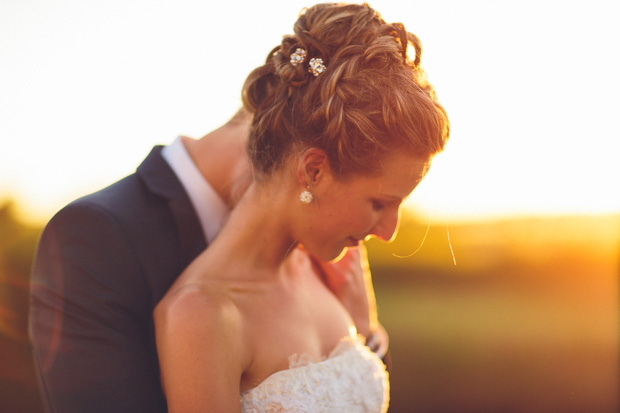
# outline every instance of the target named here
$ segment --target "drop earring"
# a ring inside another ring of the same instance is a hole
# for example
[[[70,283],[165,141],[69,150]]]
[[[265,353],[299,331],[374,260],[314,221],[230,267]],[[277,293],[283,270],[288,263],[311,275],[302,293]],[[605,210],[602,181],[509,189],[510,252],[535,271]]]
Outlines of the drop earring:
[[[299,200],[304,204],[308,204],[312,202],[313,198],[313,197],[312,193],[307,190],[304,190],[300,195]]]

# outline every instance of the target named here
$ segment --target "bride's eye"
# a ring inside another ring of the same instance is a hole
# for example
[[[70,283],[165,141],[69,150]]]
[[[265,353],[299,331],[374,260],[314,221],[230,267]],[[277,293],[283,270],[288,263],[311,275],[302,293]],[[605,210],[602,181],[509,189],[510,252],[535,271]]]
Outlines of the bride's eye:
[[[385,204],[377,200],[372,200],[372,206],[375,211],[380,211],[384,209],[385,208]]]

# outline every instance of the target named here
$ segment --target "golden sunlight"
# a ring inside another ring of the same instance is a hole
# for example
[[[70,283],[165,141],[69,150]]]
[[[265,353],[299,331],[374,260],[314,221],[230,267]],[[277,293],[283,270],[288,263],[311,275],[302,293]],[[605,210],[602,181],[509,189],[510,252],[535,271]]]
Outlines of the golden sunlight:
[[[179,133],[199,137],[224,122],[240,105],[239,92],[244,77],[292,27],[292,22],[305,1],[270,2],[269,24],[253,17],[263,14],[265,3],[248,6],[247,13],[239,14],[233,4],[219,6],[217,19],[205,24],[203,16],[213,14],[205,2],[185,1],[155,5],[139,0],[93,8],[67,0],[50,4],[40,1],[36,8],[17,1],[2,2],[0,17],[0,61],[0,89],[7,98],[0,103],[4,118],[0,125],[0,135],[5,137],[5,149],[0,154],[0,198],[10,197],[18,199],[28,217],[40,221],[77,196],[96,190],[133,171],[152,145],[170,143]],[[611,133],[620,89],[617,76],[618,58],[604,51],[612,50],[611,39],[617,38],[618,30],[604,2],[594,2],[586,8],[552,1],[527,5],[448,2],[424,2],[413,5],[387,0],[372,2],[389,21],[401,21],[422,40],[425,50],[422,61],[452,121],[451,142],[406,205],[427,214],[464,220],[513,215],[620,212],[620,193],[610,190],[609,177],[620,176],[620,164],[614,159],[619,140]],[[580,61],[588,63],[576,77],[571,61],[575,49],[580,50]],[[246,44],[250,32],[254,47],[243,47],[243,59],[238,58],[237,46]],[[213,42],[225,31],[227,42]],[[232,20],[240,30],[229,31]],[[574,27],[580,27],[580,36],[574,36]]]
[[[620,175],[618,123],[620,87],[620,55],[615,52],[620,33],[614,1],[569,2],[557,0],[508,2],[370,0],[387,21],[400,21],[421,39],[424,49],[422,64],[451,120],[451,138],[444,152],[437,156],[426,178],[406,201],[401,226],[394,243],[366,242],[381,321],[390,335],[390,349],[394,362],[390,412],[460,411],[618,411],[618,283],[620,243],[620,192],[616,188]],[[225,122],[240,107],[240,90],[246,76],[291,29],[298,12],[310,3],[299,0],[266,0],[241,6],[236,2],[209,3],[202,0],[148,1],[2,0],[0,8],[0,204],[0,411],[41,411],[27,335],[29,272],[41,227],[63,205],[132,173],[154,145],[171,143],[179,134],[198,138]]]

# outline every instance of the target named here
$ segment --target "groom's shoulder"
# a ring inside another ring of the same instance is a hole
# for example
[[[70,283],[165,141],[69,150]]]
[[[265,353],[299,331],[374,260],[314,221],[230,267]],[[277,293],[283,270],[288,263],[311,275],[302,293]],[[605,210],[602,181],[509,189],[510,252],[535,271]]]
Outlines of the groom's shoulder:
[[[167,201],[151,191],[140,172],[136,171],[103,188],[74,200],[57,212],[52,220],[57,220],[61,217],[80,216],[105,215],[120,221],[129,221],[147,216],[155,211],[166,207]],[[142,163],[139,169],[150,162],[153,168],[153,157],[160,157],[159,161],[155,162],[156,167],[164,168],[163,160],[157,151],[157,146]]]

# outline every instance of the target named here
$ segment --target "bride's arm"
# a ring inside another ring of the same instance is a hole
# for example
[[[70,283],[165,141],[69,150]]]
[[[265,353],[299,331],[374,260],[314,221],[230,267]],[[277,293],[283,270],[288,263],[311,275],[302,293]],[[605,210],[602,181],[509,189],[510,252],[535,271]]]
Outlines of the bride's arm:
[[[169,412],[240,412],[240,378],[242,374],[241,359],[241,346],[234,308],[221,298],[205,296],[204,291],[191,287],[184,287],[176,291],[169,292],[157,306],[154,312],[157,350],[160,364],[162,385],[167,401]]]

